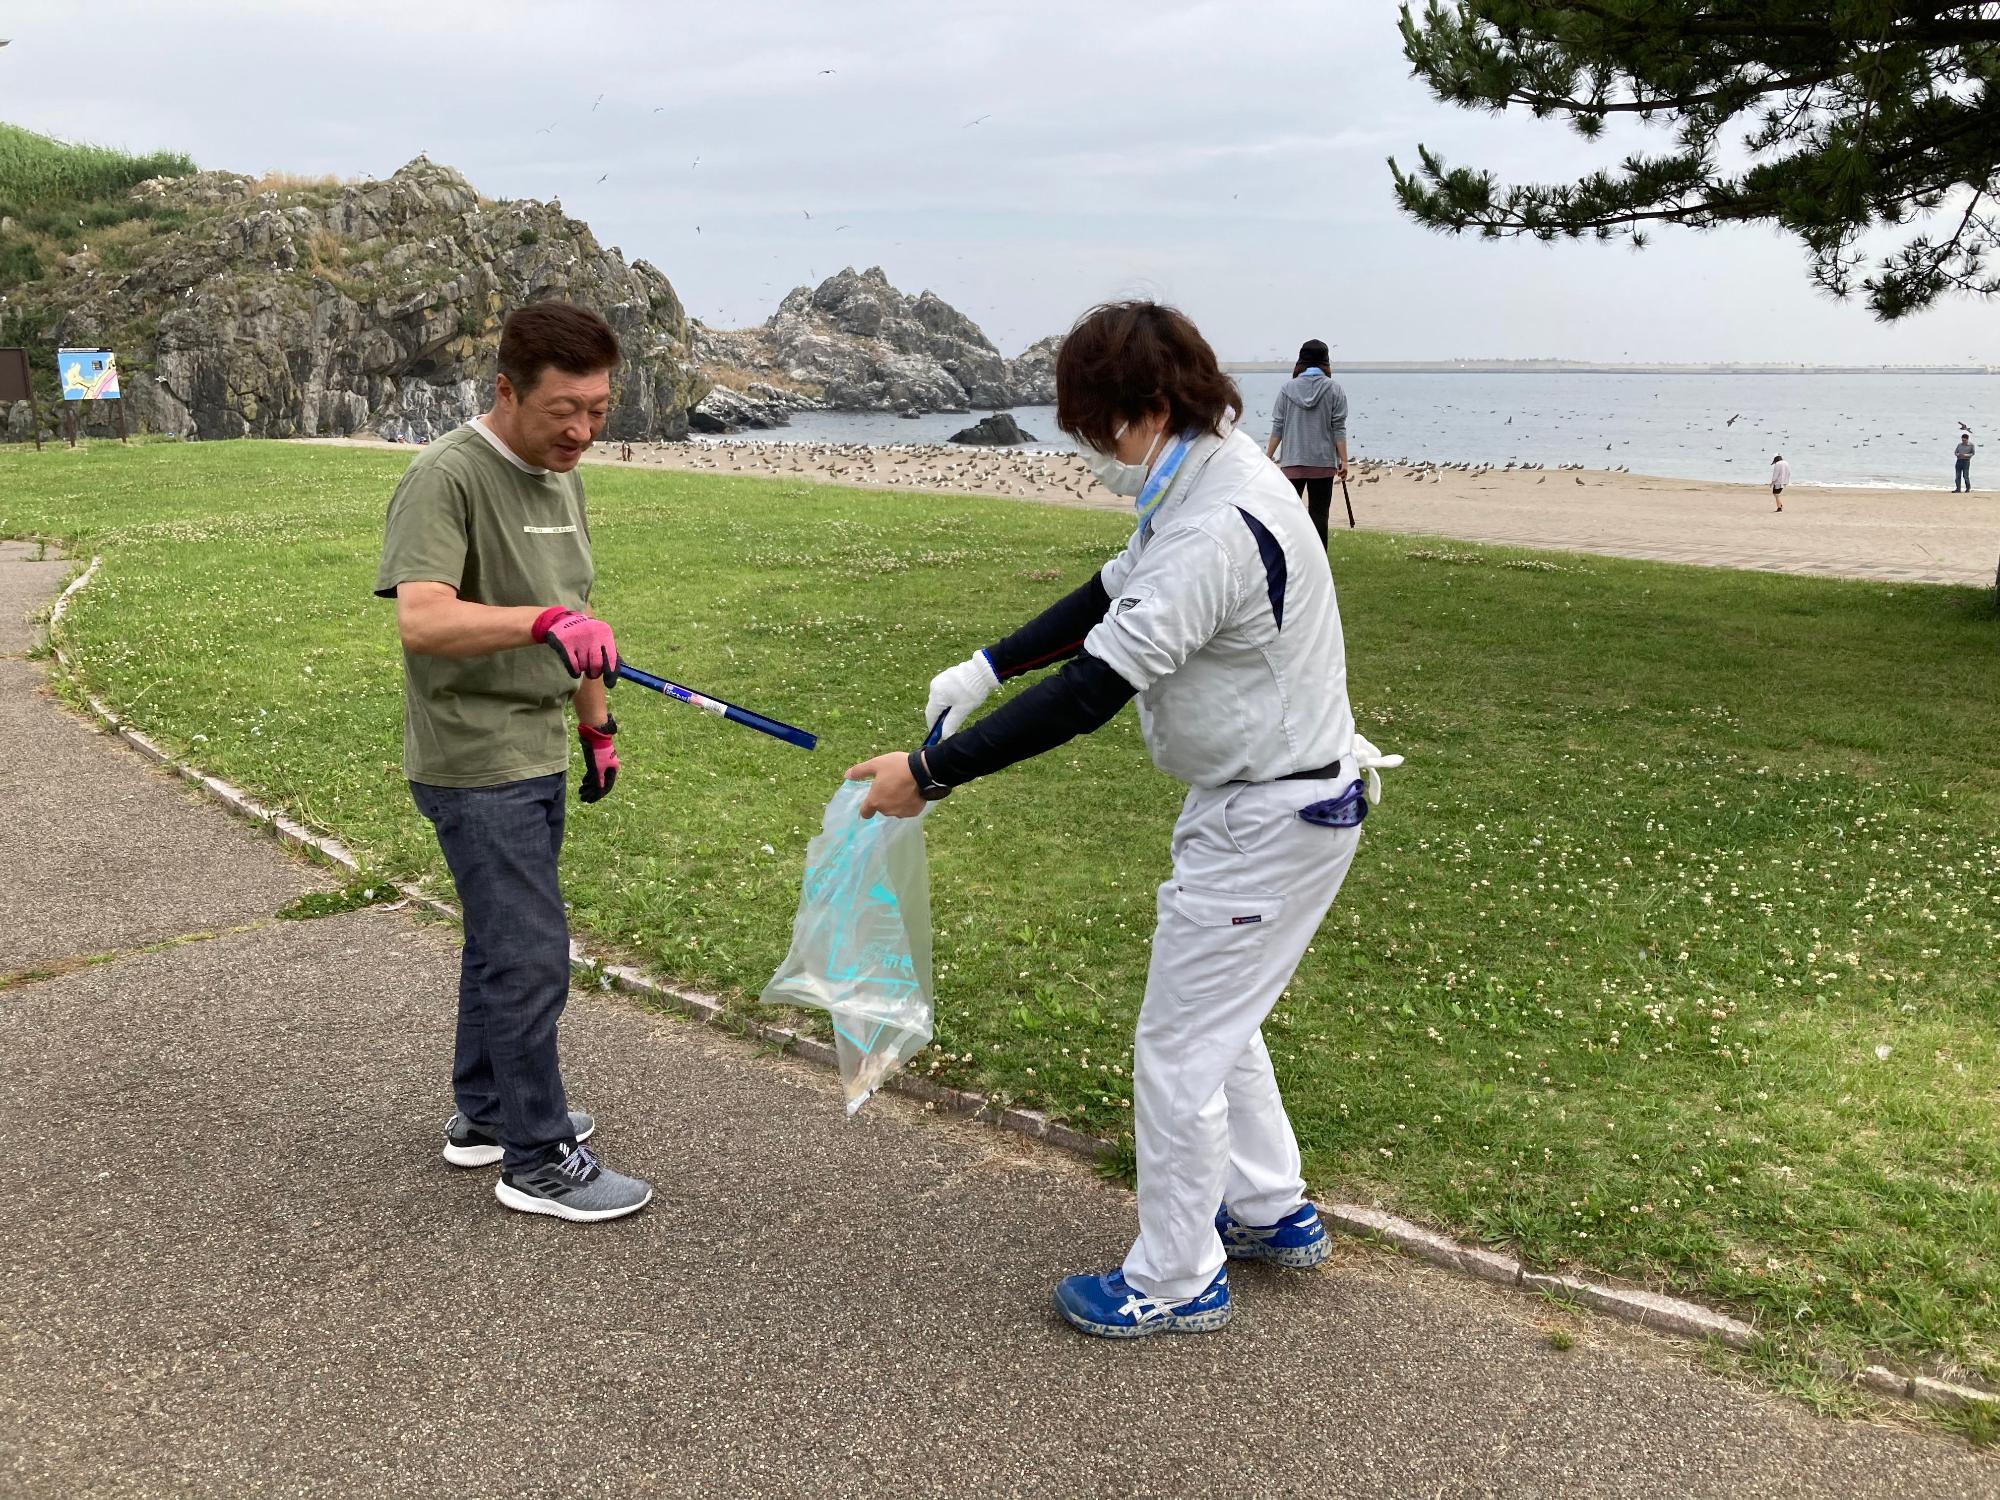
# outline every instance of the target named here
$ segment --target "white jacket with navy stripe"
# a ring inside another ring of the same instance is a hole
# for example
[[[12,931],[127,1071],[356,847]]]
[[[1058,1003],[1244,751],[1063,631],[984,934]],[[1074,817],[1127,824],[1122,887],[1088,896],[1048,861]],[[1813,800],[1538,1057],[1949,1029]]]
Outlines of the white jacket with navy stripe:
[[[1150,520],[1100,573],[1111,606],[1083,645],[1136,689],[1144,739],[1158,769],[1194,787],[1214,787],[1235,781],[1268,782],[1352,757],[1355,728],[1347,694],[1342,630],[1328,562],[1304,505],[1283,475],[1250,438],[1233,429],[1227,437],[1198,437]]]

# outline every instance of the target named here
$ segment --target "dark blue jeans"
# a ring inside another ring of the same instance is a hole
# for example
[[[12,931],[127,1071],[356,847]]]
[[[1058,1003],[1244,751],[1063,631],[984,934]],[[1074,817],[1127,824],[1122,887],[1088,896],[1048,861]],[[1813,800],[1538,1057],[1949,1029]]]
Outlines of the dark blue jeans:
[[[1971,487],[1969,474],[1970,458],[1956,458],[1955,463],[1955,478],[1954,487],[1955,493],[1961,489],[1969,491]]]
[[[455,789],[411,782],[416,807],[433,824],[465,917],[453,1083],[457,1109],[471,1124],[501,1141],[508,1169],[534,1164],[571,1133],[557,1053],[557,1023],[565,1006],[569,982],[569,936],[558,880],[558,858],[564,829],[566,778],[561,773],[489,787]]]

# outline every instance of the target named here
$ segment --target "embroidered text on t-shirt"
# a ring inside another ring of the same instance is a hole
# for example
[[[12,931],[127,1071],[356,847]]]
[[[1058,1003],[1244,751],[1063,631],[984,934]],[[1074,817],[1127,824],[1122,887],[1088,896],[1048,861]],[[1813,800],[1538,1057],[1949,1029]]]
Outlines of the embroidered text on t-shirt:
[[[575,524],[557,526],[546,526],[524,525],[523,532],[530,534],[574,534],[578,529]]]

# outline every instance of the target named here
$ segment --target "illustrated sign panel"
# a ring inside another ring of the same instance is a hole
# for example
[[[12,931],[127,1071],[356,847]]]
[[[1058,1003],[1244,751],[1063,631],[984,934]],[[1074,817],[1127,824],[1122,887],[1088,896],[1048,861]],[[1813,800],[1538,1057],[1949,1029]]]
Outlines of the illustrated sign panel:
[[[27,351],[20,348],[0,348],[0,404],[31,400],[30,369]]]
[[[116,400],[120,395],[116,356],[112,351],[99,349],[60,349],[57,358],[63,399],[67,401]]]

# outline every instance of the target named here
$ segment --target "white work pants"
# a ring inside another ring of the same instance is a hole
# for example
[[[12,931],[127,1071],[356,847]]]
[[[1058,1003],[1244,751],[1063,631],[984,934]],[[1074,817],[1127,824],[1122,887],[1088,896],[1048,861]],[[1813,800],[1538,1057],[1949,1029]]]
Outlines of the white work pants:
[[[1336,796],[1350,782],[1344,779],[1190,789],[1173,836],[1173,879],[1161,886],[1148,982],[1135,1037],[1134,1094],[1140,1232],[1122,1268],[1131,1286],[1166,1300],[1193,1297],[1205,1289],[1226,1258],[1212,1219],[1225,1200],[1240,1221],[1260,1226],[1276,1222],[1306,1201],[1299,1152],[1260,1030],[1334,899],[1356,852],[1361,829],[1310,825],[1296,815],[1306,804]]]

